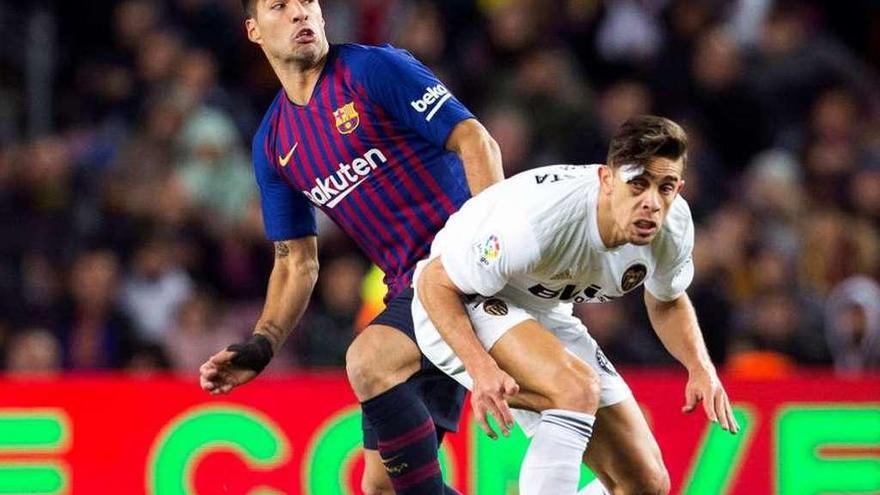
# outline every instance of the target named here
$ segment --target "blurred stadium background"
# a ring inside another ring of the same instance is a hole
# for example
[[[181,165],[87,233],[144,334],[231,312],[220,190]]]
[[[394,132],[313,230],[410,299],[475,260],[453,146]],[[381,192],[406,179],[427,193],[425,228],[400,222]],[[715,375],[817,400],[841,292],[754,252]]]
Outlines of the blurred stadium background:
[[[207,356],[250,333],[259,311],[273,257],[264,236],[249,158],[249,139],[279,85],[260,52],[244,38],[239,0],[1,1],[0,8],[0,360],[0,493],[303,494],[358,494],[358,411],[341,372],[346,346],[380,306],[384,287],[352,243],[324,218],[320,225],[321,275],[306,317],[262,379],[223,399],[209,399],[196,388],[197,367]],[[676,493],[880,494],[880,22],[877,1],[656,0],[321,0],[331,42],[394,43],[428,64],[485,125],[501,145],[506,175],[550,163],[602,163],[609,134],[631,114],[658,113],[685,123],[692,144],[685,193],[697,220],[696,277],[691,290],[712,356],[723,372],[748,433],[735,441],[705,429],[705,420],[678,414],[684,376],[653,335],[638,296],[576,309],[607,354],[631,381],[661,439]],[[506,449],[477,438],[467,421],[444,452],[447,474],[467,493],[486,495],[513,492],[524,439],[514,438]]]

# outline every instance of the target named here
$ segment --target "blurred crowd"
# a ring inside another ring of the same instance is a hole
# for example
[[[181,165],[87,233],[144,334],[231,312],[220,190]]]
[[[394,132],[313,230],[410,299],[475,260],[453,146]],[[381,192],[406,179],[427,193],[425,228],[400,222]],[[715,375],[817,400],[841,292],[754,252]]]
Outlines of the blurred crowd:
[[[628,116],[653,112],[681,121],[691,136],[685,193],[696,219],[696,277],[690,289],[713,359],[740,376],[782,376],[804,366],[824,366],[847,374],[880,369],[880,41],[877,36],[880,14],[870,1],[826,2],[751,0],[321,0],[331,42],[391,43],[406,49],[428,65],[484,123],[501,146],[506,175],[551,163],[603,163],[609,137]],[[256,187],[249,161],[249,139],[279,85],[259,50],[245,40],[240,0],[142,0],[67,2],[0,3],[0,276],[0,364],[11,372],[103,369],[176,370],[193,375],[207,356],[250,333],[260,309],[274,254],[263,233]],[[308,312],[272,369],[340,367],[346,347],[363,324],[363,311],[376,303],[367,261],[334,225],[320,220],[321,275]],[[600,305],[581,305],[575,310],[614,362],[620,365],[668,365],[673,361],[652,334],[639,296]],[[37,102],[50,112],[51,126],[39,132],[25,132],[34,101],[25,84],[32,80],[27,19],[47,13],[51,30],[51,101]]]

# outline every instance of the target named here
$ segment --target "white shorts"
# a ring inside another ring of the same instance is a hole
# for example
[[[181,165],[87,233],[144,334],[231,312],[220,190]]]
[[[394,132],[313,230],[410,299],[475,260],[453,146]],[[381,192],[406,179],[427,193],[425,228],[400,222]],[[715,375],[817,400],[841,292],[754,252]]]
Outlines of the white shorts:
[[[480,296],[466,304],[467,311],[478,338],[487,352],[511,328],[528,319],[536,320],[557,336],[568,351],[588,364],[598,373],[601,389],[599,407],[606,407],[620,402],[633,395],[628,386],[606,357],[580,320],[572,315],[559,312],[527,310],[516,305],[503,297],[494,296],[489,298]],[[443,339],[428,317],[416,293],[412,303],[414,325],[417,342],[422,352],[434,365],[470,390],[473,388],[473,380],[466,371],[462,362]],[[528,436],[532,436],[540,421],[540,414],[530,411],[512,408],[512,412],[519,425]]]

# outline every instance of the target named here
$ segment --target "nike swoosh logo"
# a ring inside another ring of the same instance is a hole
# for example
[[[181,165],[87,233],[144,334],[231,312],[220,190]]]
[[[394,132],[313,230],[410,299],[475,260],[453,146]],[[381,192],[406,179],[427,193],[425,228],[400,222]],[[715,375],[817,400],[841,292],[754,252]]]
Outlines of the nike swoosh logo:
[[[381,462],[386,465],[392,462],[393,462],[402,456],[404,454],[399,454],[395,456],[394,456],[389,459],[386,459],[380,458]]]
[[[283,157],[279,155],[279,162],[282,167],[286,166],[289,162],[291,158],[293,153],[297,147],[298,143],[295,143],[291,149],[286,156],[283,156]]]

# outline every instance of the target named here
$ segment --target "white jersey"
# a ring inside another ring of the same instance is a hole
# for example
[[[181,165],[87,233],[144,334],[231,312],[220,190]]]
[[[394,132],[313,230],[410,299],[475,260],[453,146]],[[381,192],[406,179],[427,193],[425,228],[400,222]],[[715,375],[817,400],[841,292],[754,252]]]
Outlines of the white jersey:
[[[627,244],[609,250],[600,238],[597,220],[597,203],[599,188],[598,165],[553,165],[526,171],[494,185],[466,202],[458,212],[452,215],[433,241],[430,257],[440,256],[451,280],[464,294],[499,295],[526,309],[570,313],[570,303],[603,302],[622,296],[644,283],[648,291],[660,300],[672,300],[684,292],[693,278],[692,252],[694,239],[694,228],[688,204],[680,196],[675,199],[660,230],[650,244],[642,246]]]

